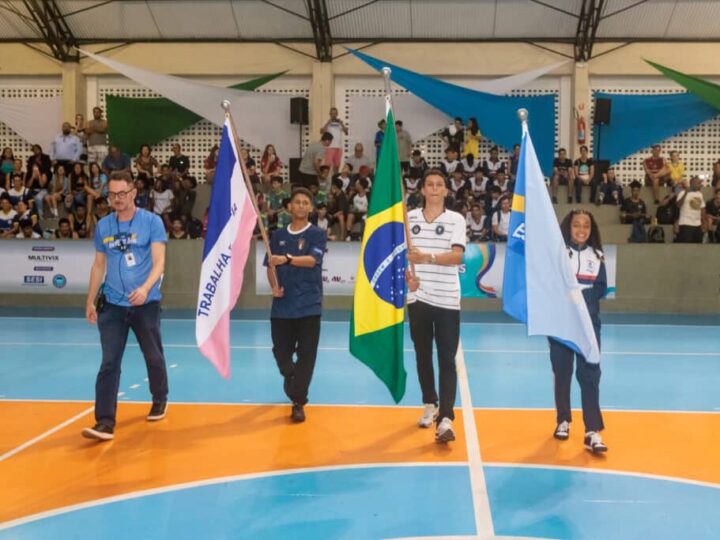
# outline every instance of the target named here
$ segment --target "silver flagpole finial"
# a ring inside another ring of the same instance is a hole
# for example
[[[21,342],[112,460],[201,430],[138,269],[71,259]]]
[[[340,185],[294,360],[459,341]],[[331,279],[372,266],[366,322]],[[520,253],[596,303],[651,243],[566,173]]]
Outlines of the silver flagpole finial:
[[[223,100],[221,103],[221,105],[225,112],[228,113],[230,110],[231,102],[228,100]]]
[[[529,114],[527,110],[528,109],[522,108],[517,111],[517,114],[519,119],[522,123],[526,123],[528,119]]]
[[[391,91],[391,81],[390,79],[392,71],[390,67],[384,66],[381,71],[384,79],[385,87],[385,91],[387,95],[389,95]]]

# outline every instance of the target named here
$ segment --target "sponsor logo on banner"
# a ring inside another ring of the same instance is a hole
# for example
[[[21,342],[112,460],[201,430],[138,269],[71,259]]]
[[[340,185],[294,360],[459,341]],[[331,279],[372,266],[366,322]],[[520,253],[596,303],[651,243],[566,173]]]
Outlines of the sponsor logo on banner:
[[[37,255],[29,254],[27,257],[29,261],[40,262],[55,262],[59,261],[59,255]]]
[[[55,287],[59,289],[61,289],[65,287],[67,283],[67,280],[65,276],[61,274],[56,274],[53,278],[52,282]]]
[[[41,275],[25,275],[23,281],[24,285],[44,285],[44,281],[45,277]]]

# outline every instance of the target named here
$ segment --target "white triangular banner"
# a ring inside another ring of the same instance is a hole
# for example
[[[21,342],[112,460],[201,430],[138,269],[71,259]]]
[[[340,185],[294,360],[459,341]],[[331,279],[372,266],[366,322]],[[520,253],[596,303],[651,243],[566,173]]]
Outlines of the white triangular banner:
[[[47,98],[12,98],[0,99],[0,122],[4,123],[29,143],[41,145],[45,153],[49,154],[51,144],[55,136],[61,131],[62,117],[62,96]]]

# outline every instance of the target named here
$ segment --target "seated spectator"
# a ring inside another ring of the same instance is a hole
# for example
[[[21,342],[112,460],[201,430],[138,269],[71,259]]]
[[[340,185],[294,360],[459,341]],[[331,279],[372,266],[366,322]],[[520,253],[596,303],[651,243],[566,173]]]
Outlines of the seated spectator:
[[[185,227],[185,223],[180,216],[175,215],[172,219],[170,230],[168,234],[168,239],[190,239],[190,236],[187,231]]]
[[[21,222],[26,220],[30,222],[36,233],[42,236],[42,229],[39,222],[39,217],[37,211],[31,207],[25,201],[21,200],[17,203],[16,211],[16,215],[14,219],[18,224],[19,229]]]
[[[173,156],[170,157],[169,162],[170,171],[177,177],[182,177],[188,173],[190,166],[190,158],[182,154],[180,144],[174,143],[172,147]]]
[[[355,184],[355,193],[350,200],[350,210],[347,217],[346,230],[346,241],[362,239],[362,231],[359,236],[352,231],[355,223],[363,223],[367,213],[369,204],[369,198],[367,192],[367,182],[363,179],[358,179]]]
[[[351,167],[351,171],[359,171],[360,167],[365,166],[371,171],[373,170],[373,166],[374,164],[371,158],[370,158],[364,154],[364,148],[362,143],[356,143],[354,147],[354,154],[346,159],[346,161]]]
[[[277,220],[275,225],[275,229],[283,229],[287,227],[292,221],[292,216],[289,210],[290,197],[288,197],[282,201],[282,206],[276,216]]]
[[[132,174],[131,167],[131,162],[129,156],[126,154],[121,152],[117,145],[110,145],[108,154],[102,162],[102,168],[104,173],[109,177],[112,172],[122,172]]]
[[[623,200],[623,189],[616,176],[614,167],[610,167],[607,171],[602,174],[602,183],[598,191],[597,204],[616,205],[621,205]]]
[[[484,214],[482,205],[478,203],[474,203],[471,208],[471,211],[466,215],[467,227],[467,236],[469,242],[481,242],[486,240],[488,231],[487,227],[486,218]]]
[[[212,185],[214,179],[217,162],[218,155],[219,151],[219,145],[215,144],[211,149],[208,156],[204,159],[205,180],[207,184]]]
[[[2,178],[4,184],[4,180],[13,172],[15,159],[13,154],[13,150],[9,147],[4,147],[0,161],[0,178]]]
[[[634,181],[630,184],[631,194],[629,198],[624,199],[620,211],[620,219],[622,224],[632,224],[639,220],[642,221],[643,226],[647,220],[647,207],[645,203],[640,197],[640,193],[642,186],[639,181]]]
[[[408,173],[403,180],[405,188],[406,198],[406,204],[409,209],[418,207],[421,201],[421,197],[419,189],[419,185],[421,177],[418,170],[411,167],[409,168]]]
[[[666,163],[663,157],[661,157],[661,146],[658,144],[652,146],[652,155],[644,160],[645,178],[646,185],[651,185],[652,187],[655,205],[659,204],[659,188],[660,184],[665,184],[669,182],[669,171]]]
[[[582,203],[582,186],[591,186],[591,195],[590,200],[593,200],[595,193],[593,182],[595,177],[595,165],[593,159],[589,157],[589,151],[587,146],[584,145],[580,147],[580,157],[574,163],[574,171],[572,182],[569,181],[568,199],[568,203],[572,202],[570,197],[573,191],[575,195],[575,203]]]
[[[505,194],[512,193],[514,188],[513,183],[508,179],[503,171],[498,171],[495,176],[494,183],[498,187],[499,187],[502,193]]]
[[[487,191],[492,185],[488,178],[485,177],[483,171],[480,169],[475,172],[475,175],[469,179],[472,194],[475,200],[476,201],[480,201],[485,199],[487,195]]]
[[[454,196],[455,200],[464,200],[465,196],[465,193],[471,190],[470,183],[465,178],[463,166],[459,164],[452,173],[450,180],[450,191]]]
[[[327,213],[327,206],[323,203],[321,203],[316,206],[316,215],[314,221],[316,226],[325,231],[327,236],[328,240],[333,240],[337,239],[331,234],[330,228],[330,224]]]
[[[18,174],[25,179],[26,174],[22,169],[22,165],[23,163],[21,159],[17,158],[15,158],[13,164],[13,169],[10,174],[11,176],[17,174]]]
[[[137,156],[134,163],[135,165],[138,177],[143,176],[148,182],[155,178],[156,169],[159,167],[159,163],[155,157],[151,155],[152,151],[150,145],[144,144],[140,147],[140,152]]]
[[[501,199],[499,211],[494,213],[492,219],[492,223],[493,237],[496,242],[507,242],[511,211],[510,197],[505,196]]]
[[[88,194],[88,212],[92,214],[95,201],[102,197],[106,198],[108,191],[108,177],[102,171],[98,163],[92,162],[89,167]]]
[[[416,149],[412,152],[409,165],[408,174],[413,171],[417,172],[416,173],[418,178],[422,178],[425,172],[429,167],[426,161],[422,155],[422,152],[418,149]]]
[[[351,191],[353,192],[358,180],[362,180],[367,184],[366,190],[369,194],[372,189],[373,183],[371,175],[371,169],[365,166],[361,166],[355,181],[351,183]]]
[[[103,197],[100,197],[95,200],[95,206],[94,217],[96,224],[101,218],[105,217],[111,213],[107,198]]]
[[[66,206],[70,209],[79,204],[86,205],[88,196],[88,190],[87,190],[89,183],[82,163],[77,162],[73,164],[69,178],[70,182],[70,188],[72,196],[72,201],[67,201],[72,203],[68,206],[66,201]]]
[[[42,236],[34,230],[32,221],[28,219],[24,219],[19,221],[19,231],[16,236],[16,238],[21,239],[40,239]]]
[[[13,173],[11,181],[9,178],[6,185],[7,193],[13,207],[17,206],[18,202],[22,200],[26,202],[32,199],[31,191],[25,187],[25,183],[22,174],[18,173]]]
[[[261,168],[260,175],[264,191],[268,190],[270,186],[272,177],[281,174],[282,163],[276,153],[274,145],[267,144],[261,158]]]
[[[25,184],[30,193],[31,198],[35,201],[34,203],[40,214],[42,214],[43,206],[43,200],[46,195],[49,181],[49,177],[44,173],[40,169],[37,165],[33,165],[29,175],[27,176]]]
[[[70,222],[72,231],[81,239],[91,239],[95,227],[92,215],[88,214],[86,205],[81,204],[76,204],[72,212],[67,215]]]
[[[331,187],[331,191],[328,198],[327,209],[330,228],[337,223],[340,232],[338,238],[345,239],[345,228],[349,207],[348,200],[343,187],[342,181],[338,178],[333,181]]]
[[[677,196],[674,194],[667,194],[661,201],[657,208],[655,217],[659,224],[667,225],[671,225],[675,224],[679,216],[679,210],[677,206]]]
[[[52,163],[50,157],[46,154],[44,154],[41,146],[35,143],[32,147],[32,153],[28,158],[26,164],[26,173],[29,177],[32,173],[34,166],[37,166],[41,175],[45,175],[48,181],[52,176]]]
[[[269,222],[272,224],[277,221],[277,215],[284,207],[284,201],[289,198],[289,194],[283,189],[283,179],[279,176],[275,176],[271,178],[271,188],[267,196],[267,211]]]
[[[173,202],[174,196],[172,191],[163,179],[160,178],[155,181],[153,190],[151,193],[152,207],[152,211],[163,219],[163,221],[166,225],[166,228],[169,228],[169,215],[173,208]]]
[[[513,147],[513,153],[510,157],[509,162],[509,169],[508,176],[511,182],[515,182],[519,163],[520,151],[521,148],[519,144],[515,144]]]
[[[18,224],[14,220],[18,213],[13,208],[7,193],[2,193],[0,196],[0,238],[12,238],[16,236],[18,232]]]
[[[134,183],[136,190],[136,196],[134,202],[135,206],[139,208],[146,209],[150,209],[150,195],[147,189],[146,184],[146,180],[143,178],[137,178]]]
[[[327,204],[327,193],[319,188],[318,184],[311,184],[309,189],[313,197],[313,204],[316,209],[319,204]]]
[[[256,167],[256,163],[254,159],[250,157],[249,152],[247,148],[240,148],[240,156],[241,160],[243,160],[245,164],[246,170],[255,169]]]
[[[333,177],[333,181],[337,179],[341,180],[342,184],[342,190],[346,191],[350,185],[352,181],[352,173],[353,167],[350,163],[345,163],[341,169],[341,171]]]
[[[330,188],[331,178],[331,168],[327,165],[321,165],[318,174],[316,183],[321,191],[328,192]],[[314,184],[309,184],[308,188]]]
[[[706,202],[706,228],[708,232],[709,241],[713,243],[720,243],[720,227],[718,227],[718,223],[720,220],[720,187],[714,190],[714,197]]]
[[[501,188],[495,185],[492,185],[489,190],[489,194],[487,197],[485,207],[486,207],[485,211],[486,217],[487,215],[491,221],[495,212],[499,210],[500,200],[502,196],[502,192]]]
[[[482,168],[485,176],[494,181],[498,173],[506,173],[505,162],[499,159],[498,154],[499,154],[499,150],[497,146],[493,146],[490,151],[490,157],[483,162]]]
[[[669,180],[671,188],[674,188],[681,183],[685,176],[685,164],[680,159],[678,151],[674,150],[670,152],[670,160],[666,162]]]
[[[689,181],[685,180],[681,185],[682,189],[677,196],[677,205],[680,210],[678,222],[679,227],[677,236],[675,241],[678,243],[702,243],[706,224],[705,202],[701,192],[702,180],[696,176]]]
[[[554,159],[553,166],[553,175],[551,181],[551,189],[552,203],[558,204],[557,195],[558,185],[568,185],[568,193],[567,202],[572,204],[572,187],[574,184],[574,169],[572,161],[567,156],[566,149],[560,148],[558,151],[558,157]]]
[[[71,195],[70,188],[69,179],[66,174],[64,165],[60,164],[57,167],[52,179],[50,188],[48,191],[48,195],[45,199],[47,202],[53,216],[57,218],[59,214],[58,211],[58,206],[61,201],[65,201],[66,197]]]
[[[460,163],[458,160],[458,150],[453,146],[448,146],[445,150],[445,158],[440,160],[439,168],[445,176],[450,176],[455,170]]]
[[[481,162],[476,159],[472,154],[468,154],[460,161],[460,165],[461,165],[466,177],[474,176],[476,171],[481,168]]]
[[[71,240],[78,239],[78,236],[76,232],[72,230],[70,222],[68,218],[61,218],[58,223],[58,229],[54,233],[53,238],[61,240]]]
[[[711,185],[714,188],[720,187],[720,159],[713,164],[713,167]]]

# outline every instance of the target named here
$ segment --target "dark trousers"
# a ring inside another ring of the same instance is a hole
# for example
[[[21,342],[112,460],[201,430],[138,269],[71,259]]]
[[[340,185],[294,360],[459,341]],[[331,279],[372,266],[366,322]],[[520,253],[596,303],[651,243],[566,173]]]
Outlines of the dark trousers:
[[[577,367],[576,377],[581,389],[581,397],[584,423],[586,431],[601,431],[604,427],[599,401],[599,383],[601,375],[600,365],[588,363],[583,356],[553,339],[549,339],[550,355],[554,377],[554,389],[557,419],[558,424],[564,421],[571,422],[571,412],[570,389],[572,380],[574,361],[576,361]],[[599,331],[596,330],[599,345]]]
[[[271,333],[273,345],[273,352],[280,372],[284,379],[284,390],[288,398],[294,403],[302,405],[308,403],[308,392],[315,365],[320,333],[320,315],[291,319],[271,318]],[[293,362],[293,356],[297,353],[297,361]]]
[[[454,419],[453,407],[455,403],[457,387],[457,376],[455,360],[459,342],[460,311],[432,306],[422,302],[417,301],[408,305],[408,309],[411,337],[413,341],[416,355],[418,377],[422,393],[423,403],[428,404],[432,403],[439,404],[438,422],[444,418]],[[433,361],[433,339],[436,343],[438,354],[440,398],[436,391]]]
[[[167,401],[168,387],[167,373],[160,332],[160,315],[161,311],[159,302],[152,302],[136,307],[125,307],[107,303],[98,315],[98,324],[102,348],[102,362],[96,381],[96,396],[95,413],[96,421],[114,427],[117,407],[117,397],[121,373],[121,364],[130,328],[134,332],[145,360],[153,403],[159,403]]]
[[[694,226],[680,225],[679,227],[677,236],[675,240],[676,243],[702,243],[704,234],[701,226]]]

